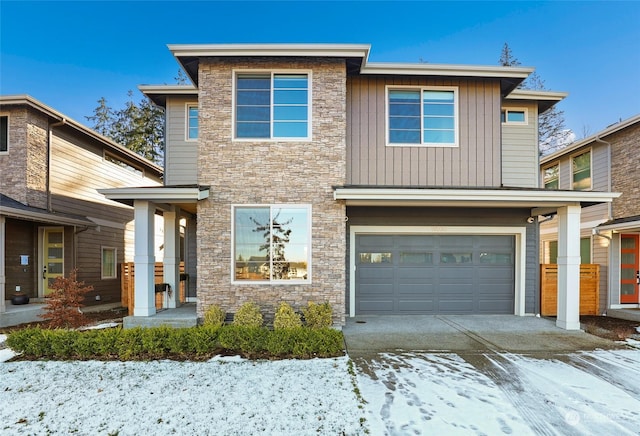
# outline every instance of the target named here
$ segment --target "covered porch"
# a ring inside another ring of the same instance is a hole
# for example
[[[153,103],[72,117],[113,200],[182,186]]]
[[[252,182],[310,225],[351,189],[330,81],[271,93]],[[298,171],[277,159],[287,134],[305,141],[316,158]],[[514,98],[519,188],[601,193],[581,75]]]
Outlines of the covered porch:
[[[133,314],[124,319],[124,327],[163,325],[169,325],[186,327],[197,324],[195,296],[186,296],[184,305],[180,297],[181,270],[180,221],[186,217],[194,228],[198,202],[209,197],[209,187],[195,186],[165,186],[158,187],[124,188],[98,190],[109,199],[133,206],[134,210],[135,243],[134,256],[135,274],[134,279]],[[162,215],[164,223],[164,259],[155,259],[153,243],[155,233],[154,218],[156,214]],[[172,290],[163,297],[163,310],[156,309],[156,281],[155,277],[156,261],[162,262],[162,282]],[[196,260],[195,251],[195,228],[188,232],[190,237],[186,238],[184,251],[185,268],[195,267]],[[190,251],[195,255],[187,255]]]

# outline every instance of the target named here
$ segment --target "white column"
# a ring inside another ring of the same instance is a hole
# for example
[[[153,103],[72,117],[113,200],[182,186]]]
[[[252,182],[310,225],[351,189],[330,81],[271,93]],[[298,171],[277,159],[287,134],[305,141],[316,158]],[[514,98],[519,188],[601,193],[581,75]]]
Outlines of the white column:
[[[558,208],[558,255],[557,259],[558,273],[557,319],[556,326],[568,330],[580,330],[580,324],[579,316],[580,294],[580,219],[581,209],[580,205],[571,205]]]
[[[148,201],[135,200],[134,205],[135,227],[135,252],[134,256],[135,270],[135,295],[134,316],[140,316],[147,317],[156,314],[155,301],[154,272],[155,265],[154,238],[155,229],[154,222],[155,209],[154,204]]]
[[[4,313],[6,310],[6,305],[5,301],[6,297],[6,275],[5,271],[6,267],[5,257],[6,237],[6,231],[5,223],[6,221],[4,216],[0,216],[0,313]]]
[[[171,286],[173,293],[171,298],[165,294],[165,301],[168,308],[175,308],[180,305],[179,296],[179,287],[180,283],[179,276],[180,250],[180,208],[174,206],[171,211],[164,212],[164,240],[163,281]]]

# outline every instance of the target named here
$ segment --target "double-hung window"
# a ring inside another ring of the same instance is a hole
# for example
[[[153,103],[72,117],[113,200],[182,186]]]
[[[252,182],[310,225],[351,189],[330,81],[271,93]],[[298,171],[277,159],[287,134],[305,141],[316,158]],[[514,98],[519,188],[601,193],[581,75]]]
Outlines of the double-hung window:
[[[547,189],[552,189],[556,190],[559,189],[559,165],[555,163],[555,165],[548,167],[543,170],[543,174],[544,188]]]
[[[187,104],[186,119],[187,117],[187,140],[197,140],[198,136],[198,104]]]
[[[8,116],[0,116],[0,153],[4,153],[8,152]]]
[[[310,283],[311,237],[311,205],[253,205],[251,206],[234,206],[233,211],[233,249],[234,253],[233,268],[234,282],[299,283]]]
[[[590,151],[585,152],[585,153],[572,157],[571,161],[572,163],[572,190],[587,190],[591,189],[591,155]]]
[[[305,73],[290,73],[257,72],[253,73],[240,73],[236,74],[235,113],[235,139],[306,139],[310,137],[310,102],[309,75]]]
[[[388,126],[388,145],[458,146],[458,105],[457,88],[438,87],[434,88],[406,88],[388,88],[387,96]]]

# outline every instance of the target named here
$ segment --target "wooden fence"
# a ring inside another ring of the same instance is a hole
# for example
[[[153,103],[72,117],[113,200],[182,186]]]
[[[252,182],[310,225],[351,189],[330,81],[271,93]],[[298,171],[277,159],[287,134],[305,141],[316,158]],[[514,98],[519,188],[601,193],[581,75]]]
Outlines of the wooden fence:
[[[133,315],[134,306],[135,276],[135,267],[133,262],[126,262],[121,264],[121,303],[123,307],[127,307],[129,315]],[[163,272],[163,262],[156,262],[154,266],[154,283],[157,284],[163,283],[164,279]],[[156,292],[155,299],[156,309],[162,309],[165,292]],[[185,291],[186,281],[180,281],[179,290],[180,302],[185,302]],[[180,262],[180,275],[184,274],[184,262]]]
[[[580,267],[580,315],[598,315],[599,295],[600,270],[598,264],[582,264]],[[557,316],[557,284],[558,270],[556,264],[541,264],[541,316]]]

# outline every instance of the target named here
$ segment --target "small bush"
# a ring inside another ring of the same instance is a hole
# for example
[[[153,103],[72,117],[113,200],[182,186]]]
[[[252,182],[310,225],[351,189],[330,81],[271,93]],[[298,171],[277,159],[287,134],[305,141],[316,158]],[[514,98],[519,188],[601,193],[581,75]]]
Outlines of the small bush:
[[[313,329],[317,329],[328,328],[332,326],[332,310],[331,305],[327,302],[319,304],[309,301],[307,308],[303,309],[303,312],[305,319],[306,326]]]
[[[282,330],[274,330],[271,334],[267,343],[267,350],[273,357],[291,357],[298,358],[331,357],[342,355],[344,347],[344,340],[342,332],[330,328],[324,329],[312,329],[301,327]]]
[[[212,305],[204,312],[204,321],[203,323],[205,326],[220,327],[224,325],[226,314],[224,310],[219,307],[221,306],[216,305]]]
[[[265,352],[267,348],[266,344],[270,331],[265,328],[252,326],[238,325],[230,325],[221,330],[218,339],[221,346],[225,349],[232,351],[238,351],[247,354],[253,354]]]
[[[77,282],[77,270],[73,269],[68,278],[60,276],[56,278],[51,286],[53,292],[46,296],[47,302],[44,308],[44,313],[39,316],[48,321],[48,327],[53,328],[75,328],[86,324],[86,319],[80,308],[84,306],[83,302],[86,294],[93,289],[93,286],[84,286],[84,282]]]
[[[273,326],[275,330],[290,329],[298,328],[302,326],[300,315],[294,312],[293,308],[286,302],[281,302],[275,314]]]
[[[252,302],[246,302],[237,311],[234,316],[233,324],[236,326],[253,327],[257,328],[262,326],[263,322],[263,318],[258,305]]]

